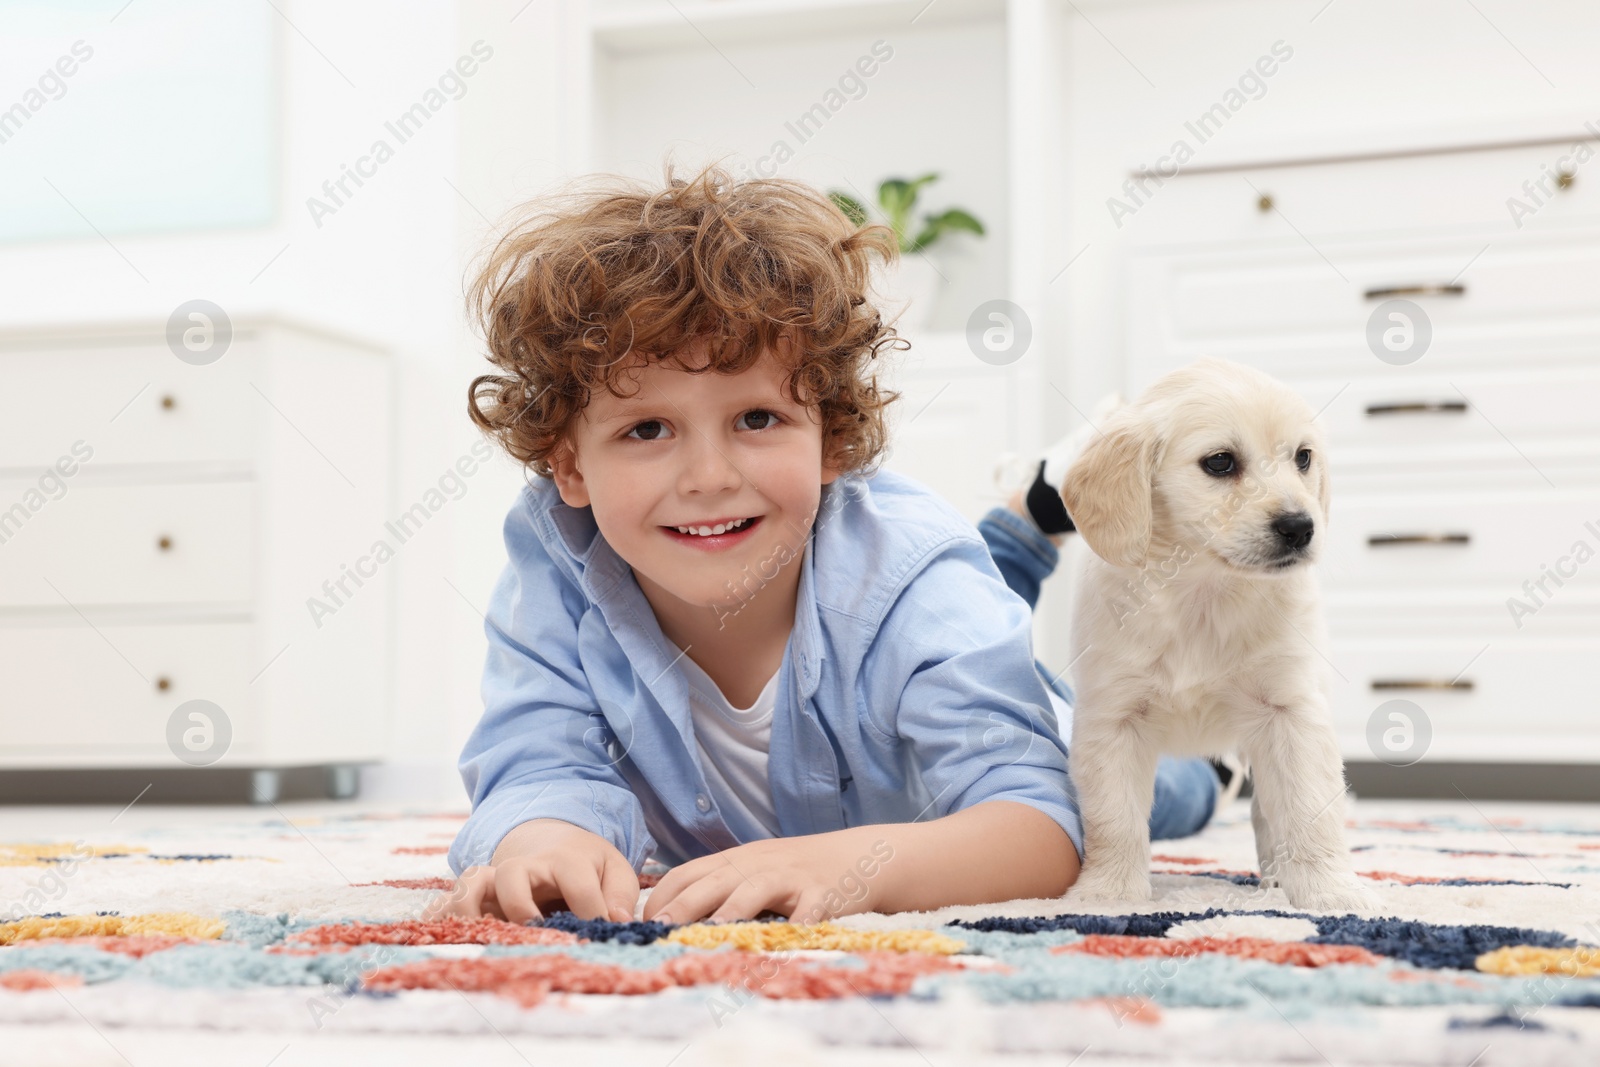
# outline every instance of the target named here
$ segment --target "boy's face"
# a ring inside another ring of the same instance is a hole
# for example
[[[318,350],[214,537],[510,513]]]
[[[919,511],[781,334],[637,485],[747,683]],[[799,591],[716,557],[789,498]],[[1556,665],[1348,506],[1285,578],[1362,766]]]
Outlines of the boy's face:
[[[820,413],[784,393],[785,367],[769,352],[738,374],[694,373],[659,363],[636,364],[621,387],[626,399],[598,389],[568,435],[570,450],[552,458],[553,473],[563,500],[572,507],[589,506],[605,539],[630,567],[653,606],[664,593],[692,607],[735,608],[774,578],[780,564],[797,559],[819,507],[822,486],[835,480],[837,472],[824,467]],[[688,365],[702,365],[695,348]],[[781,573],[792,582],[795,571],[785,566]]]

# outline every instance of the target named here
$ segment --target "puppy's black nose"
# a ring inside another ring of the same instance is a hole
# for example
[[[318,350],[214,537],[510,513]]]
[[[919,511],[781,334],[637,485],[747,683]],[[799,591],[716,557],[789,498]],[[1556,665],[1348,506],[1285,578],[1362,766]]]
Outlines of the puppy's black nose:
[[[1280,515],[1272,521],[1272,527],[1279,536],[1285,547],[1293,549],[1303,549],[1312,539],[1314,531],[1314,520],[1307,512]]]

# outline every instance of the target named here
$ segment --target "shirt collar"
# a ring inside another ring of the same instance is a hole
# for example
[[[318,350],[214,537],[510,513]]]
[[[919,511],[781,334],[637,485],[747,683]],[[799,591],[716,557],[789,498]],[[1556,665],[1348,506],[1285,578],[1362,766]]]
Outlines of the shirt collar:
[[[793,663],[803,700],[815,692],[820,676],[820,663],[823,647],[816,591],[814,552],[816,529],[814,525],[802,551],[794,627],[790,639],[794,658]]]

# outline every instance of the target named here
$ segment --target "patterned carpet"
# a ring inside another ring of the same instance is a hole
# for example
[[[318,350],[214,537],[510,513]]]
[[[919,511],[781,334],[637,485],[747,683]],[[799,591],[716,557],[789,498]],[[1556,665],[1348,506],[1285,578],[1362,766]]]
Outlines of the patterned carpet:
[[[444,853],[464,815],[319,804],[221,811],[0,808],[0,1029],[18,1036],[0,1046],[0,1063],[22,1055],[28,1037],[78,1032],[95,1056],[59,1062],[135,1063],[128,1051],[151,1032],[251,1035],[281,1049],[280,1067],[360,1037],[481,1040],[515,1049],[585,1047],[578,1037],[656,1049],[659,1064],[755,1062],[781,1042],[786,1062],[974,1063],[985,1054],[1041,1054],[1039,1062],[1156,1061],[1567,1065],[1600,1059],[1600,948],[1600,870],[1600,809],[1586,806],[1360,801],[1349,810],[1353,861],[1383,906],[1372,916],[1305,914],[1256,884],[1247,805],[1239,802],[1201,836],[1156,847],[1156,901],[1121,913],[1038,900],[916,914],[852,916],[806,928],[780,921],[728,924],[586,923],[560,912],[541,926],[421,919],[424,903],[448,881]]]

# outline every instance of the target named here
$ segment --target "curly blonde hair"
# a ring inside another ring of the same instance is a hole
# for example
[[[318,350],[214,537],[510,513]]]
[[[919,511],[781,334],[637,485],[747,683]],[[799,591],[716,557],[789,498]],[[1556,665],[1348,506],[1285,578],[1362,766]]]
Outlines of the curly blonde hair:
[[[534,202],[489,253],[467,291],[469,314],[483,325],[488,360],[505,373],[478,375],[469,386],[468,416],[517,460],[545,478],[593,390],[603,387],[616,395],[625,370],[641,361],[663,361],[693,372],[735,373],[749,367],[766,351],[781,352],[790,365],[786,388],[797,401],[820,408],[826,465],[843,473],[874,469],[886,446],[885,410],[898,394],[877,388],[875,371],[884,347],[908,348],[867,296],[872,254],[891,264],[899,254],[892,230],[881,223],[856,227],[826,195],[803,182],[785,179],[735,180],[716,163],[685,182],[666,164],[664,189],[612,175],[598,175],[556,196]],[[681,361],[690,344],[706,340],[705,361],[690,367]]]

